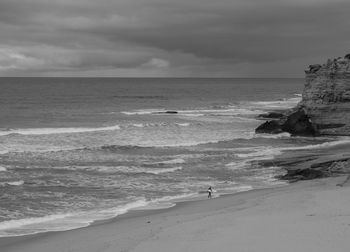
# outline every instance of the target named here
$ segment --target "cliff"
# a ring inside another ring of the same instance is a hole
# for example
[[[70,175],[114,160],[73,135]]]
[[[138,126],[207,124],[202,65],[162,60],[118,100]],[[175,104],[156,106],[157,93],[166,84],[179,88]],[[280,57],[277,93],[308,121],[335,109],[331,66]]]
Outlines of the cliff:
[[[304,109],[311,121],[316,127],[319,133],[323,135],[350,135],[350,55],[347,55],[343,58],[339,58],[332,60],[328,60],[324,65],[310,65],[308,70],[306,71],[306,81],[301,102],[298,107]]]
[[[268,121],[261,125],[256,130],[257,133],[273,133],[288,132],[294,135],[350,135],[350,53],[344,57],[340,57],[333,60],[328,60],[324,65],[310,65],[308,70],[305,71],[306,75],[305,81],[306,81],[301,101],[296,108],[288,112],[281,118],[277,120]]]

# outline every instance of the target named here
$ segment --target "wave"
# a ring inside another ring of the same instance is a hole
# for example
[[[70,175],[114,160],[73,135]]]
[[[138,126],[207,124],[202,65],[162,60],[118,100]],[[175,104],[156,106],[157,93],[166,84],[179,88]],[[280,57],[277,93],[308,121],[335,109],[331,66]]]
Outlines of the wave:
[[[143,124],[133,124],[134,127],[142,128],[146,125]]]
[[[185,163],[185,160],[180,158],[175,158],[177,159],[174,159],[163,161],[158,162],[154,163],[151,164],[180,164]]]
[[[178,195],[170,196],[165,196],[160,198],[152,199],[149,202],[148,200],[148,204],[144,206],[136,208],[134,209],[141,210],[152,210],[162,208],[160,209],[169,208],[175,206],[177,202],[183,201],[190,200],[199,196],[199,193],[194,192],[192,193],[187,193]]]
[[[98,209],[85,212],[63,213],[52,214],[48,216],[19,219],[0,222],[0,237],[10,237],[41,233],[52,231],[65,231],[89,226],[96,221],[105,220],[113,218],[126,213],[131,210],[167,208],[171,207],[175,205],[176,200],[194,197],[198,195],[197,193],[187,193],[189,194],[184,194],[172,196],[167,196],[155,199],[147,200],[143,197],[139,198],[135,198],[132,202],[122,204],[118,206],[105,209]]]
[[[144,206],[150,204],[143,198],[126,204],[115,207],[110,208],[101,210],[97,210],[85,212],[71,213],[61,213],[40,217],[29,218],[0,222],[0,237],[21,236],[30,234],[34,234],[52,231],[63,231],[75,229],[88,226],[94,222],[99,220],[103,220],[112,218],[125,213],[132,209]]]
[[[125,151],[139,149],[148,148],[152,148],[152,146],[148,146],[130,145],[104,145],[100,147],[88,147],[83,149],[86,150],[95,150],[97,149],[111,151],[119,151],[117,150]]]
[[[286,109],[291,108],[295,106],[300,102],[302,98],[301,98],[298,93],[297,97],[293,97],[288,99],[279,100],[269,101],[260,101],[248,102],[248,105],[255,107],[258,107],[262,109]]]
[[[56,215],[44,216],[46,217],[28,218],[24,219],[12,220],[1,222],[0,223],[0,230],[9,230],[19,228],[24,228],[24,227],[29,225],[52,221],[65,218],[71,216],[71,214],[54,214]]]
[[[169,110],[164,110],[160,109],[158,110],[150,109],[131,111],[125,111],[121,112],[122,114],[129,115],[169,115],[169,114],[181,116],[194,116],[194,117],[198,116],[222,114],[233,115],[254,115],[259,114],[265,112],[261,110],[256,108],[244,108],[240,106],[227,106],[227,107],[220,109],[214,108],[216,109],[207,109],[185,110],[179,110],[173,111],[177,113],[169,113]]]
[[[53,167],[52,169],[73,170],[83,170],[96,172],[107,173],[114,173],[135,174],[139,174],[143,173],[152,174],[158,175],[158,174],[175,172],[176,171],[184,169],[180,166],[176,167],[164,168],[148,168],[136,166],[63,166],[61,167]]]
[[[237,161],[231,162],[225,165],[225,166],[231,170],[240,170],[246,168],[249,162],[249,160],[244,160],[246,161]]]
[[[156,174],[157,176],[157,174],[168,173],[174,172],[179,170],[183,170],[182,169],[181,165],[180,167],[166,168],[158,169],[160,168],[154,169],[144,169],[143,172],[144,173]]]
[[[231,187],[220,188],[220,193],[215,193],[214,196],[215,197],[221,196],[229,194],[242,192],[249,191],[254,189],[254,187],[250,185],[235,185]],[[207,193],[206,191],[202,193]]]
[[[167,122],[162,122],[158,123],[136,123],[132,124],[132,126],[137,128],[152,127],[158,127],[171,126],[171,124]],[[185,127],[190,126],[190,123],[173,123],[177,126]],[[122,127],[123,129],[123,126]]]
[[[294,147],[288,147],[280,148],[283,150],[300,150],[317,149],[330,148],[334,147],[338,147],[344,145],[350,145],[350,138],[346,137],[345,139],[334,141],[321,143],[321,144],[310,145]]]
[[[120,113],[127,115],[145,115],[158,113],[163,112],[167,112],[162,110],[146,109],[146,110],[142,110],[130,111],[123,111]]]
[[[0,166],[0,172],[4,172],[8,170],[4,167]]]
[[[89,132],[104,131],[108,131],[119,130],[121,126],[117,125],[113,125],[115,126],[100,127],[94,128],[86,128],[82,127],[74,128],[38,128],[18,129],[12,129],[4,131],[0,131],[0,136],[4,136],[12,134],[29,135],[42,135],[59,134],[78,133]]]
[[[344,145],[350,145],[350,138],[346,138],[346,139],[318,144],[302,146],[286,147],[266,147],[246,148],[246,150],[253,150],[252,152],[244,153],[237,153],[234,155],[238,158],[245,159],[226,164],[227,167],[231,169],[241,169],[247,167],[248,164],[254,161],[267,160],[271,160],[276,156],[281,154],[285,151],[291,151],[317,149],[322,149],[327,148],[338,147]],[[241,150],[245,150],[242,147]]]
[[[184,110],[177,110],[155,109],[149,109],[130,111],[124,111],[120,113],[128,115],[170,115],[180,117],[192,117],[215,116],[230,116],[248,118],[261,114],[266,113],[266,110],[279,109],[286,109],[294,107],[302,100],[299,94],[294,97],[288,99],[268,101],[247,101],[232,105],[216,106],[212,108],[204,108]],[[169,113],[169,111],[173,112],[175,113]]]
[[[184,127],[186,127],[190,126],[190,123],[176,123],[176,125]]]
[[[12,186],[20,186],[24,184],[24,181],[23,180],[19,180],[19,181],[3,182],[0,183],[0,186],[7,186],[5,185]]]
[[[255,135],[251,138],[269,138],[273,139],[286,138],[290,138],[291,136],[291,134],[287,132],[282,132],[284,133],[274,134],[253,134]]]

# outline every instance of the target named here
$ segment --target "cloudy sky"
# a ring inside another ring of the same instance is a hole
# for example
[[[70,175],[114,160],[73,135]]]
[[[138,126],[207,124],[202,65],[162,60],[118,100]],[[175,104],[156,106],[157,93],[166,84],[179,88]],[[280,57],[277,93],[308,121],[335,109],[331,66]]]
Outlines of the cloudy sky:
[[[350,0],[345,0],[0,0],[0,76],[109,76],[202,77],[302,77],[304,68],[309,64],[322,62],[331,57],[342,56],[350,52]]]

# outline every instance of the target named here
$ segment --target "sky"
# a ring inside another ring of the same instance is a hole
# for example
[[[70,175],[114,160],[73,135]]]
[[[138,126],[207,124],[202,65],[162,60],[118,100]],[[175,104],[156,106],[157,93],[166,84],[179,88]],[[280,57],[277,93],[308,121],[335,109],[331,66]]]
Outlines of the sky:
[[[350,0],[97,0],[0,0],[0,76],[62,76],[73,77],[84,76],[107,77],[303,77],[305,68],[310,64],[323,63],[329,58],[333,58],[350,53]]]

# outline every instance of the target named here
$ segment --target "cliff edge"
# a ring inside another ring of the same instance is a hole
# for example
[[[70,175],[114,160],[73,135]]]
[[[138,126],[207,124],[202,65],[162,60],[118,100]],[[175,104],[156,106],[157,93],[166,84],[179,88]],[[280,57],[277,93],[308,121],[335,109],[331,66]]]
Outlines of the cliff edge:
[[[302,101],[292,111],[287,113],[281,118],[277,120],[268,121],[261,125],[256,129],[256,133],[273,133],[288,132],[294,135],[309,135],[313,136],[320,135],[350,135],[350,53],[345,56],[331,60],[329,59],[325,64],[321,65],[320,64],[310,65],[308,70],[305,71],[306,75],[305,81],[306,81],[302,96]]]
[[[302,108],[309,117],[311,121],[316,127],[319,133],[323,135],[350,135],[350,53],[344,57],[340,57],[333,60],[328,60],[324,65],[310,65],[308,70],[306,72],[306,81],[301,101],[298,107]]]

